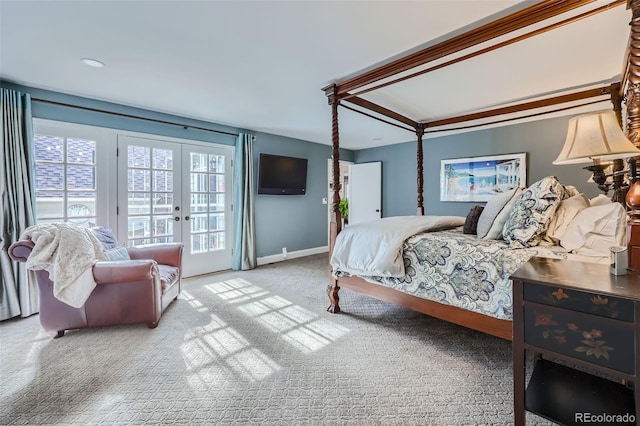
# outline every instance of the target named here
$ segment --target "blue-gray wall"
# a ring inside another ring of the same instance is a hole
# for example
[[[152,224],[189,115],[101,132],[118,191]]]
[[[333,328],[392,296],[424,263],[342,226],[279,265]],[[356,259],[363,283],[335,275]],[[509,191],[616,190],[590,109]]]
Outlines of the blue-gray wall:
[[[548,175],[556,175],[562,184],[573,185],[590,197],[598,195],[599,191],[594,183],[586,183],[591,174],[581,168],[589,164],[577,165],[555,166],[551,164],[562,148],[566,135],[568,120],[572,117],[569,116],[451,135],[424,139],[424,198],[425,214],[440,215],[457,215],[466,216],[472,206],[483,203],[439,202],[439,188],[440,160],[446,159],[527,152],[528,185]],[[382,161],[382,180],[383,216],[414,215],[416,210],[416,141],[389,146],[362,150],[354,152],[354,162],[359,163]]]
[[[331,155],[331,146],[269,134],[239,129],[222,125],[131,107],[34,88],[17,85],[6,81],[0,81],[0,86],[30,94],[34,98],[143,117],[174,122],[233,133],[241,131],[255,135],[254,152],[254,176],[257,181],[258,159],[261,152],[299,157],[308,159],[307,189],[305,196],[277,196],[255,195],[257,256],[261,257],[281,253],[283,247],[293,251],[327,246],[328,224],[328,206],[322,203],[322,198],[326,198],[328,190],[327,161]],[[227,145],[235,145],[235,137],[211,132],[183,128],[177,126],[152,122],[39,102],[32,102],[33,118],[39,118],[150,134]],[[353,152],[341,149],[341,159],[353,161]]]

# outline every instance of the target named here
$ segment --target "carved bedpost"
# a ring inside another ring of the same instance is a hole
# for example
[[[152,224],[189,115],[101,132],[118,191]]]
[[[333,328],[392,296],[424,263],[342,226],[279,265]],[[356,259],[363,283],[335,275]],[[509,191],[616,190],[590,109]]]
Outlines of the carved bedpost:
[[[332,156],[333,184],[333,190],[332,211],[330,225],[329,250],[329,254],[332,254],[337,236],[341,229],[341,217],[339,209],[340,197],[340,175],[339,152],[339,141],[338,110],[339,100],[337,87],[334,83],[333,92],[329,97],[329,102],[332,108],[332,143],[333,147]],[[327,289],[330,305],[327,309],[328,312],[335,313],[340,312],[338,293],[340,289],[337,281],[332,274],[331,267],[329,267],[329,283]]]
[[[610,98],[613,105],[613,109],[617,119],[618,123],[623,130],[624,128],[622,118],[622,97],[620,94],[620,83],[614,83],[610,85]],[[613,175],[613,188],[614,192],[612,198],[611,198],[613,202],[618,202],[625,205],[625,198],[629,187],[624,185],[624,174]],[[612,172],[616,172],[624,170],[624,161],[621,159],[614,159],[612,166]]]
[[[640,0],[628,0],[626,6],[632,10],[632,15],[630,35],[629,60],[627,74],[627,85],[625,97],[627,118],[627,136],[631,142],[638,147],[640,147],[640,53]]]
[[[416,127],[417,143],[417,215],[424,215],[424,207],[423,203],[424,199],[423,194],[423,141],[424,129],[425,127],[423,123],[419,123]]]
[[[627,0],[627,7],[632,10],[632,18],[630,24],[630,36],[628,56],[628,63],[626,69],[626,73],[623,77],[623,85],[626,77],[625,92],[625,101],[627,121],[627,125],[626,134],[628,138],[635,146],[640,148],[640,37],[640,0]],[[631,222],[637,223],[640,219],[640,215],[637,210],[640,205],[640,186],[637,180],[630,183],[625,199],[627,207],[631,210],[629,213]],[[630,169],[635,170],[637,161],[640,157],[636,157],[629,160],[630,165]],[[630,240],[632,233],[632,228],[628,227],[628,237]]]

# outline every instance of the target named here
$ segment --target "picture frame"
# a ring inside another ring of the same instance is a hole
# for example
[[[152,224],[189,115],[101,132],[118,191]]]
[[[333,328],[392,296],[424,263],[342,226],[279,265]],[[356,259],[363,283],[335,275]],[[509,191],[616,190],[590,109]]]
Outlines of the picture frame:
[[[441,160],[440,181],[440,201],[469,202],[486,202],[493,196],[507,191],[516,187],[526,187],[527,172],[526,163],[526,153],[510,154]]]

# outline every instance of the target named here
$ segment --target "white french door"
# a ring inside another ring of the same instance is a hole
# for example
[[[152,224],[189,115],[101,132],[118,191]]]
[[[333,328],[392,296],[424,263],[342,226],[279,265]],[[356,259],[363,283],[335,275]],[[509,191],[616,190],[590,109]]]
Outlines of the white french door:
[[[231,152],[231,148],[201,146],[130,136],[118,135],[118,218],[119,240],[134,245],[179,241],[184,243],[183,266],[183,276],[187,277],[227,269],[231,267]]]
[[[182,267],[192,276],[230,268],[232,260],[232,214],[231,210],[232,196],[231,148],[219,148],[191,145],[182,145],[182,204],[184,208],[182,228],[185,247],[185,254]]]

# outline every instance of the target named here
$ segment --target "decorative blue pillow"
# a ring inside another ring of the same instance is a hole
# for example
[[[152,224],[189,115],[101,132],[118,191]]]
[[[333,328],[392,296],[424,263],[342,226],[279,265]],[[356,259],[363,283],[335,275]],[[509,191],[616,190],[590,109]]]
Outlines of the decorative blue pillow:
[[[91,229],[93,233],[96,237],[101,243],[104,249],[107,250],[117,247],[118,243],[115,237],[111,228],[103,227],[92,227]]]
[[[526,189],[514,204],[503,228],[502,234],[505,241],[509,243],[512,248],[525,248],[539,245],[559,204],[565,197],[565,188],[555,176],[548,176],[536,182]]]
[[[130,257],[127,250],[125,246],[119,246],[121,247],[117,247],[107,250],[105,250],[105,254],[110,261],[126,260],[130,260]]]

